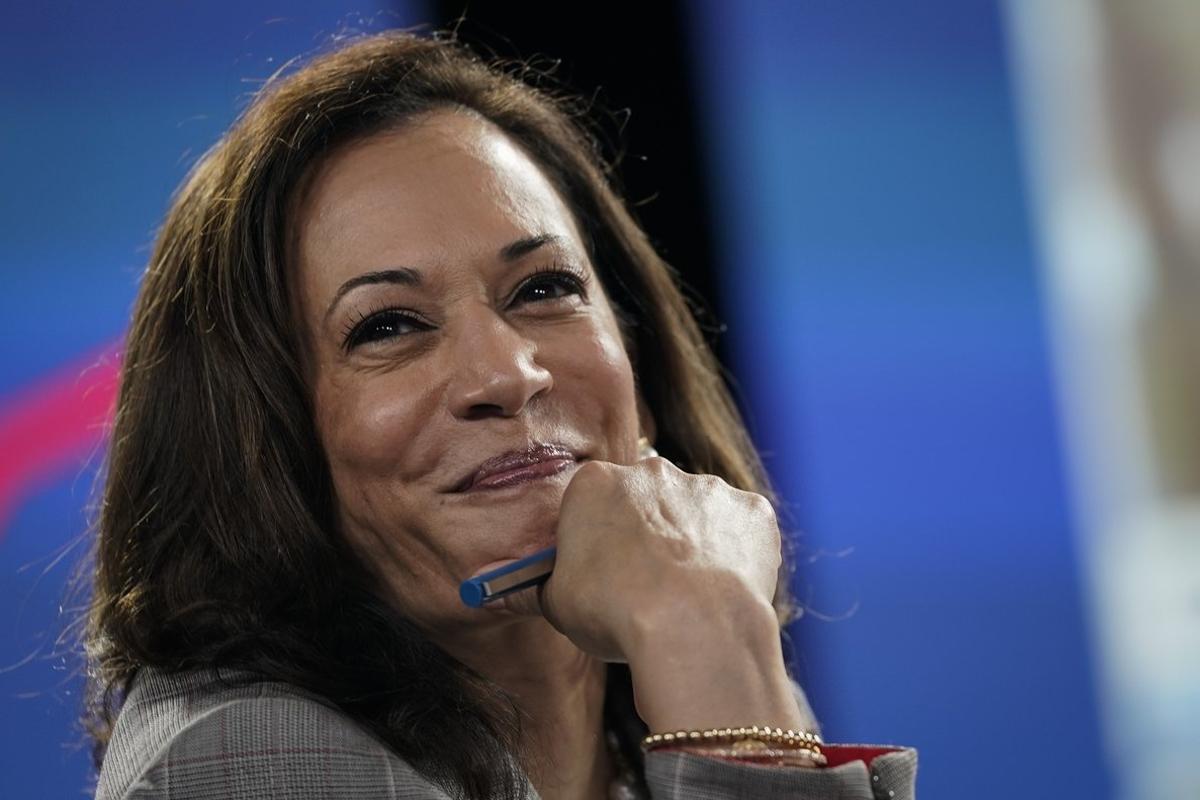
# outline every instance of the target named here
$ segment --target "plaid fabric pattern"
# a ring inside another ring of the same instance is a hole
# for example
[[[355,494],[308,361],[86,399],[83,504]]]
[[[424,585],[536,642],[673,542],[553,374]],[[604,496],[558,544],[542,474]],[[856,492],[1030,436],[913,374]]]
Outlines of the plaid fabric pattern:
[[[447,795],[336,709],[314,696],[284,684],[261,682],[246,686],[226,686],[212,673],[163,674],[147,668],[140,673],[121,712],[100,774],[96,800],[199,800],[211,798],[288,800],[338,798],[393,800],[450,800]],[[797,800],[911,800],[914,795],[916,752],[897,750],[875,758],[869,767],[860,760],[829,769],[776,768],[741,764],[681,753],[655,752],[647,757],[646,778],[654,800],[737,800],[755,798],[793,798]],[[526,780],[527,800],[537,800],[538,794]]]

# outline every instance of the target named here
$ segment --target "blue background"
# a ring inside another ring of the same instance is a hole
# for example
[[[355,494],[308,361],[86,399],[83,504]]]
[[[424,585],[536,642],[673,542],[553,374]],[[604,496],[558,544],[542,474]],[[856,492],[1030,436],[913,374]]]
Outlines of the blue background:
[[[760,447],[794,515],[809,562],[795,585],[814,613],[796,625],[798,668],[830,740],[910,743],[921,750],[920,797],[1112,797],[1115,789],[1100,750],[1092,663],[1050,373],[1046,335],[1004,31],[997,8],[990,3],[931,0],[919,3],[816,2],[735,4],[709,0],[694,25],[718,189],[723,287],[738,371]]]

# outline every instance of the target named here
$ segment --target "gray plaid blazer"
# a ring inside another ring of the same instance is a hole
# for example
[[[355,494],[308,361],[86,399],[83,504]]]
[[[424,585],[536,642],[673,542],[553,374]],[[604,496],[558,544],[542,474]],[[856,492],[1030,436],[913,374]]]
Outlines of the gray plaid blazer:
[[[213,673],[167,674],[144,668],[136,679],[118,717],[100,774],[95,800],[194,800],[220,798],[287,800],[346,798],[448,800],[447,795],[351,720],[319,698],[284,684],[264,682],[236,688],[220,684]],[[752,798],[793,798],[797,800],[913,800],[917,755],[912,749],[884,748],[863,749],[828,747],[831,766],[824,769],[766,767],[680,753],[652,752],[647,756],[645,778],[654,800],[748,800]],[[526,798],[537,800],[537,792],[526,779]]]

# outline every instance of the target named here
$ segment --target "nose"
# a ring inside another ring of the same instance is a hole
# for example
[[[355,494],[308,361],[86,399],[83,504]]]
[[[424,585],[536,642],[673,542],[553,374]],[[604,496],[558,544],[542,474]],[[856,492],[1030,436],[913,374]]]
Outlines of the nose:
[[[476,313],[461,321],[451,350],[450,379],[447,391],[449,410],[456,417],[462,419],[477,419],[492,416],[510,417],[519,414],[532,398],[549,390],[553,385],[551,373],[536,362],[536,344],[490,309]]]

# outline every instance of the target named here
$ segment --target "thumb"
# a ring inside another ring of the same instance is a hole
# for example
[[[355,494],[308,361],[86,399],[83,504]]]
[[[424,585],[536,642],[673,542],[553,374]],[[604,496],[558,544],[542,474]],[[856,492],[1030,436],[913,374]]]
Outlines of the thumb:
[[[489,605],[523,616],[543,616],[542,595],[544,583],[526,588],[500,598]]]

